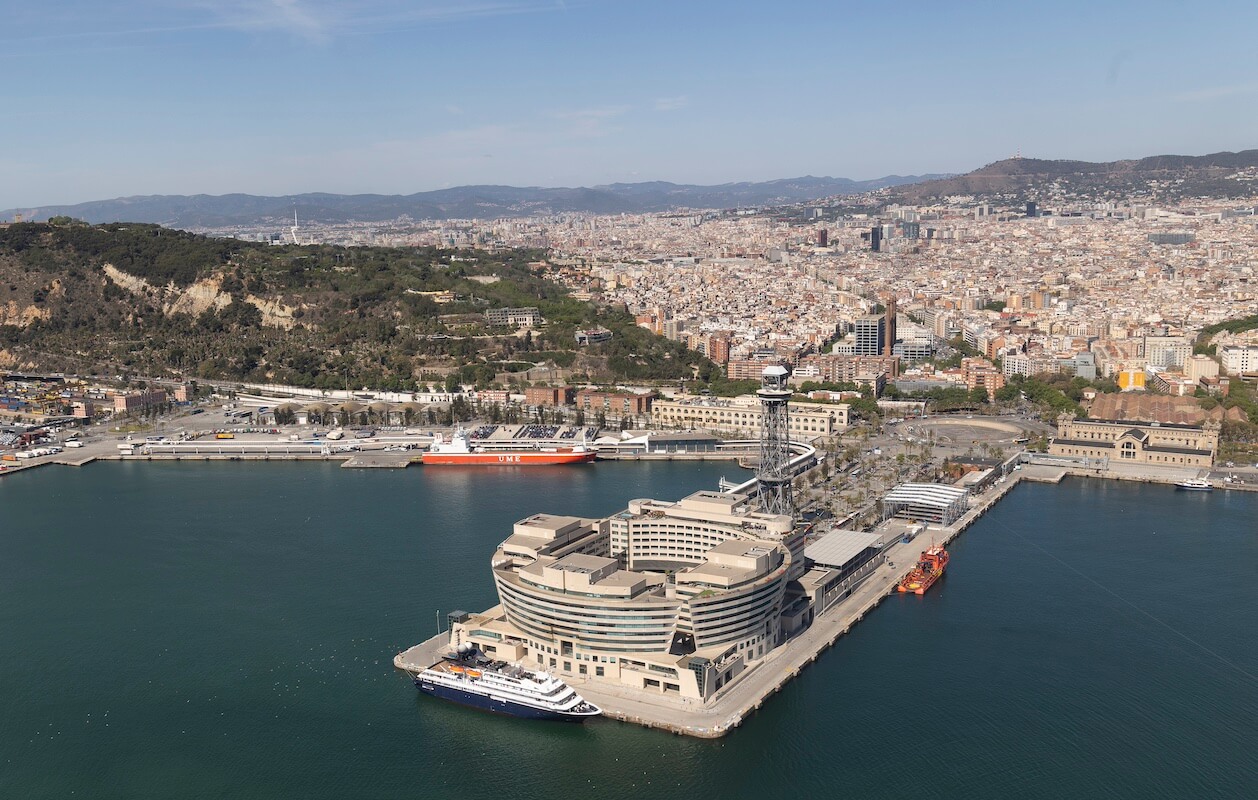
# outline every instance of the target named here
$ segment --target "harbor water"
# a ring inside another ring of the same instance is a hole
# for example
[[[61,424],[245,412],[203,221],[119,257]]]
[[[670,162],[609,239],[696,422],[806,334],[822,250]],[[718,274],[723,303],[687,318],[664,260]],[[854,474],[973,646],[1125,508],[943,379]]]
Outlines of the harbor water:
[[[101,463],[78,469],[48,467],[0,480],[0,798],[182,798],[823,797],[883,798],[1258,797],[1258,496],[1229,493],[1193,494],[1164,487],[1070,478],[1059,486],[1022,485],[954,542],[948,573],[926,596],[892,596],[726,739],[698,741],[601,719],[582,725],[504,719],[423,697],[390,663],[394,653],[435,633],[439,615],[458,608],[480,611],[495,602],[488,557],[516,520],[535,511],[591,516],[612,513],[633,497],[677,497],[734,475],[730,464],[663,462],[527,469],[344,470],[327,463]]]

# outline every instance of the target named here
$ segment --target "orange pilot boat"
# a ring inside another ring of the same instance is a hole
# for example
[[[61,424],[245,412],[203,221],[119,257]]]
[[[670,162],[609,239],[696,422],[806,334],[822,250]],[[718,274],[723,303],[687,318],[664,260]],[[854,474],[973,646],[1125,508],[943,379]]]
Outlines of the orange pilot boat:
[[[949,553],[940,545],[933,545],[928,549],[923,551],[916,566],[902,579],[897,588],[900,593],[913,593],[921,595],[943,575],[949,559]]]
[[[571,447],[556,447],[544,446],[522,447],[515,443],[507,449],[495,449],[480,445],[473,446],[467,433],[461,428],[452,435],[450,442],[445,442],[438,437],[422,456],[420,461],[425,465],[478,465],[521,466],[589,463],[595,460],[597,452],[585,446],[584,442]]]

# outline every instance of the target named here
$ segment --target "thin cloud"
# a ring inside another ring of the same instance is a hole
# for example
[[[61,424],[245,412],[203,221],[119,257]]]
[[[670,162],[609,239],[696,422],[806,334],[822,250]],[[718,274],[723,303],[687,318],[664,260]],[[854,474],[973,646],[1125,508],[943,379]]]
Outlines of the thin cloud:
[[[629,112],[631,106],[623,105],[616,105],[555,112],[553,116],[570,124],[567,131],[568,135],[580,138],[602,137],[614,132],[618,129],[609,126],[608,122],[624,115]]]
[[[386,25],[392,29],[410,23],[424,23],[455,22],[463,20],[542,12],[564,11],[567,7],[562,4],[509,2],[490,3],[455,3],[409,7],[391,12],[361,15],[358,19],[359,28],[373,28]]]
[[[688,96],[682,95],[682,96],[659,98],[654,101],[654,110],[664,112],[679,110],[689,105],[689,100]]]
[[[616,105],[574,110],[567,110],[555,112],[555,116],[561,119],[606,119],[621,116],[627,113],[631,108],[626,105]]]
[[[341,0],[267,0],[259,4],[253,0],[200,0],[243,30],[286,30],[295,31],[314,41],[325,41],[336,35],[357,35],[401,32],[414,27],[502,16],[564,9],[551,4],[505,0],[494,2],[459,2],[452,0],[413,2],[409,0],[373,0],[357,3],[348,3]]]
[[[404,32],[417,27],[501,16],[567,10],[563,4],[507,0],[461,3],[451,0],[429,1],[379,0],[351,3],[340,0],[184,0],[151,8],[111,9],[109,16],[101,16],[95,6],[79,9],[76,15],[59,22],[41,14],[32,18],[43,25],[26,25],[26,31],[17,35],[0,35],[0,43],[15,44],[151,36],[217,30],[251,33],[286,33],[306,42],[324,44],[339,36]],[[126,22],[142,20],[149,24],[126,26]],[[22,28],[12,27],[6,34]]]
[[[141,36],[209,30],[221,30],[236,27],[232,24],[224,22],[141,27],[107,30],[66,31],[50,34],[30,35],[12,38],[1,38],[0,42],[9,43],[50,42],[64,40],[75,40]],[[26,54],[13,54],[24,57]]]
[[[202,11],[218,18],[218,23],[224,27],[250,32],[267,31],[285,31],[305,40],[316,43],[324,43],[330,40],[330,31],[334,30],[340,18],[337,7],[326,3],[302,2],[296,0],[202,0],[195,5]]]

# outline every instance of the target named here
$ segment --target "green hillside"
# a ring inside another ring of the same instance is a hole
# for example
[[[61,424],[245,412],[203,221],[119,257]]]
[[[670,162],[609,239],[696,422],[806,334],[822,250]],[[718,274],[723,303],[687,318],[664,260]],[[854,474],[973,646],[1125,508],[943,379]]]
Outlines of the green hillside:
[[[493,253],[419,248],[279,246],[205,237],[145,224],[88,225],[61,220],[58,225],[24,223],[0,227],[0,365],[81,373],[220,378],[332,388],[345,386],[405,389],[456,371],[463,379],[487,387],[507,373],[518,373],[537,363],[550,363],[602,382],[714,376],[714,365],[699,355],[636,326],[628,312],[573,300],[564,288],[540,276],[541,251],[516,250]],[[529,333],[486,326],[483,316],[487,308],[538,306],[547,324]],[[573,331],[598,325],[614,331],[610,342],[577,349]]]

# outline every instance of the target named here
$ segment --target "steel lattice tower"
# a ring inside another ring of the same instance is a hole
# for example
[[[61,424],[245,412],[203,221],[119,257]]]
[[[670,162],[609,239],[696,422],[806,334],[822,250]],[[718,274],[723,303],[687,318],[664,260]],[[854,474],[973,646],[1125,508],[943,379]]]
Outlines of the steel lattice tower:
[[[756,392],[762,403],[762,418],[760,436],[760,454],[758,474],[757,499],[762,510],[767,513],[794,515],[794,506],[791,488],[788,411],[788,405],[791,392],[787,387],[787,371],[783,366],[766,367],[762,374],[762,387]]]

